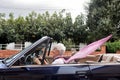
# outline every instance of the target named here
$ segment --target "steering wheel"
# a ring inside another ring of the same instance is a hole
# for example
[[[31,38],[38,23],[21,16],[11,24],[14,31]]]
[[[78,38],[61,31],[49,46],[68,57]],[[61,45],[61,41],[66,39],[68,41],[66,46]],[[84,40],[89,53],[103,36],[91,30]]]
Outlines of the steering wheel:
[[[43,57],[41,54],[43,54],[43,51],[39,51],[38,53],[33,53],[26,56],[24,61],[26,61],[24,63],[28,65],[29,64],[33,64],[36,63],[32,60],[35,58],[38,58],[41,64],[43,60],[42,61]],[[45,58],[44,63],[45,65],[48,61],[47,62]]]
[[[27,64],[33,64],[34,63],[33,60],[34,56],[35,58],[35,53],[31,54],[30,54],[25,57],[24,63]]]

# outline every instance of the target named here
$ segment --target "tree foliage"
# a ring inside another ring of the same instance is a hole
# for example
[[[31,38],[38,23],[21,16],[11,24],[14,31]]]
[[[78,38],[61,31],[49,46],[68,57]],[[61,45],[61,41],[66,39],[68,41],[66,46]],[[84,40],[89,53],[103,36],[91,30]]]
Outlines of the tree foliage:
[[[119,39],[120,39],[120,37],[117,35],[120,35],[120,33],[118,33],[118,31],[120,28],[119,29],[118,25],[120,22],[120,1],[118,0],[91,0],[91,3],[89,4],[88,13],[89,11],[88,16],[87,25],[89,28],[89,32],[90,36],[89,34],[88,39],[89,41],[93,41],[99,38],[106,36],[110,34],[114,34],[114,40]]]
[[[78,15],[75,20],[74,24],[74,28],[73,35],[75,38],[73,38],[76,43],[79,44],[80,42],[83,43],[87,43],[87,39],[88,33],[87,27],[84,22],[85,20],[85,18],[83,14],[79,15]]]
[[[77,44],[78,43],[86,41],[80,37],[81,38],[76,38],[82,35],[86,35],[87,34],[82,31],[85,31],[85,27],[84,23],[82,19],[83,19],[82,15],[79,15],[76,19],[74,23],[71,16],[71,13],[66,13],[66,14],[67,15],[63,16],[65,13],[65,10],[63,10],[59,12],[53,12],[55,13],[51,14],[47,11],[44,13],[43,14],[37,13],[33,11],[26,16],[24,17],[20,16],[16,18],[14,18],[14,14],[12,13],[9,14],[9,18],[7,19],[5,19],[5,14],[1,13],[0,16],[0,38],[2,39],[0,43],[6,43],[15,41],[16,42],[20,42],[29,41],[33,42],[37,40],[43,36],[48,36],[53,37],[54,40],[58,42],[63,42],[61,41],[72,39],[70,40]]]
[[[55,12],[52,14],[51,14],[47,11],[44,13],[37,13],[33,11],[26,16],[25,17],[21,16],[15,18],[13,13],[10,13],[8,19],[5,18],[5,13],[0,13],[0,43],[6,43],[15,41],[16,42],[20,42],[29,41],[33,42],[44,36],[48,36],[53,37],[54,40],[58,42],[66,42],[70,40],[72,44],[73,43],[74,43],[78,45],[81,42],[85,43],[92,42],[96,40],[104,37],[109,35],[110,34],[114,34],[112,40],[112,41],[120,39],[120,16],[120,1],[118,0],[91,0],[91,3],[89,3],[87,19],[85,17],[83,14],[81,14],[76,17],[74,23],[70,13],[65,13],[65,10],[63,10],[59,12]]]

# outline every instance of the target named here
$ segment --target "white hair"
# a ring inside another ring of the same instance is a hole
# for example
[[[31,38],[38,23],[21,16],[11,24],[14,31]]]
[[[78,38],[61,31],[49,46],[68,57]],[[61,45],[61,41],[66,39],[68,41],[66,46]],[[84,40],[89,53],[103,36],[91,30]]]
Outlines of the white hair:
[[[66,49],[67,48],[63,45],[65,44],[59,43],[57,44],[55,44],[57,45],[53,47],[56,48],[58,50],[59,50],[60,55],[63,55]]]

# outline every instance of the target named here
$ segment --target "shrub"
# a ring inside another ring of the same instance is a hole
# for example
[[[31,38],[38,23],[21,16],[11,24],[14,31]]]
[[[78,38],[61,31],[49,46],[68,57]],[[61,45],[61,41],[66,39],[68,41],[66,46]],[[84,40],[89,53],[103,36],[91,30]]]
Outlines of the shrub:
[[[62,42],[65,44],[65,45],[67,49],[66,50],[70,51],[72,47],[73,49],[75,47],[75,43],[70,39],[66,40],[64,38]]]
[[[116,53],[117,50],[120,50],[120,41],[116,41],[114,42],[108,42],[106,43],[106,47],[107,53]]]

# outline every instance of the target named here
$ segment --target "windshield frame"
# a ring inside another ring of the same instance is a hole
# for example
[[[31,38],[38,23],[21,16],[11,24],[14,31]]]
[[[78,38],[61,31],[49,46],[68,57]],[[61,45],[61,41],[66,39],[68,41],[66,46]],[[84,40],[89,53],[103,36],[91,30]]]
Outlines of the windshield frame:
[[[8,67],[12,66],[15,62],[24,56],[24,55],[33,50],[40,45],[45,42],[46,42],[46,46],[47,46],[51,39],[50,37],[46,36],[44,37],[43,37],[32,44],[24,49],[24,50],[21,51],[17,54],[7,58],[3,59],[2,62]],[[45,50],[44,54],[46,52]],[[47,50],[47,49],[46,48],[46,50]]]

